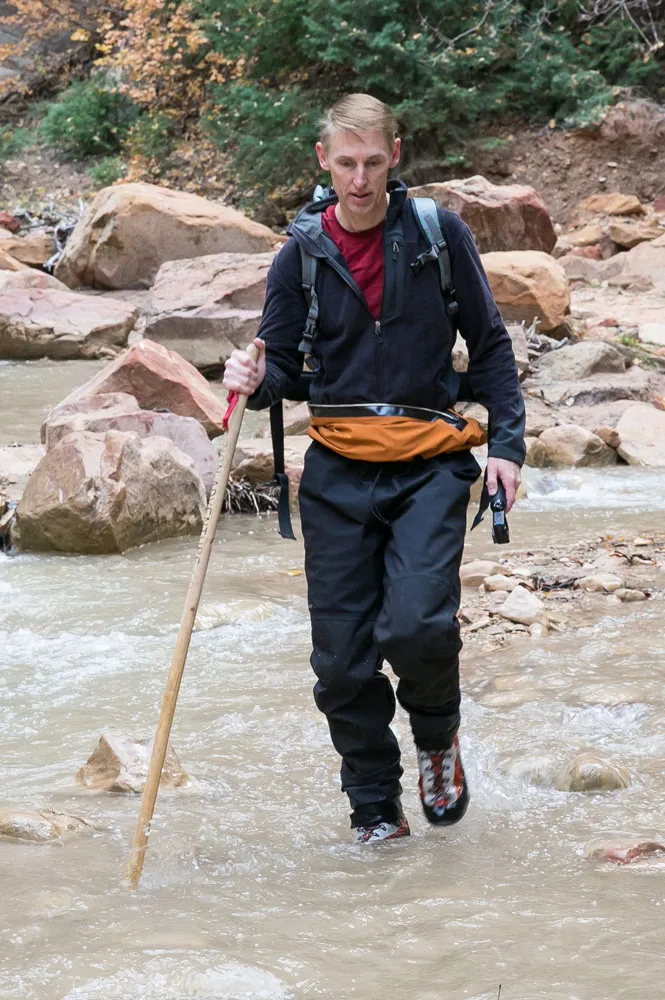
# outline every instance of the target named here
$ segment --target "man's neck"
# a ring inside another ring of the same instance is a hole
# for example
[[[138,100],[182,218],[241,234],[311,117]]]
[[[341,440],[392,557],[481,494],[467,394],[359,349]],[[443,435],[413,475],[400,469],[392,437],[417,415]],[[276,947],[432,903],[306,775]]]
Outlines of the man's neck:
[[[371,214],[359,216],[344,210],[339,200],[335,206],[335,215],[337,220],[342,227],[348,231],[353,232],[360,232],[371,229],[379,225],[385,218],[389,202],[389,196],[386,192],[385,201],[377,206],[377,210]]]

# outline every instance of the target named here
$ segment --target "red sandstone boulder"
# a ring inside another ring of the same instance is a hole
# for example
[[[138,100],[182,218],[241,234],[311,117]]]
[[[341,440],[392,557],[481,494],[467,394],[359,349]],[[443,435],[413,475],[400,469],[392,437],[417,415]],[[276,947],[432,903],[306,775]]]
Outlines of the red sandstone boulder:
[[[5,290],[0,299],[0,358],[13,359],[29,359],[48,357],[60,360],[82,357],[90,358],[108,355],[109,348],[124,345],[138,318],[138,311],[126,302],[85,296],[68,291],[29,287]]]
[[[139,341],[104,368],[86,383],[63,400],[61,406],[109,393],[125,393],[135,398],[143,410],[166,410],[179,415],[193,417],[202,423],[210,437],[222,434],[222,422],[226,407],[213,392],[205,378],[190,364],[177,354],[148,339]],[[50,415],[56,416],[59,407]]]
[[[535,251],[514,251],[483,254],[482,260],[495,298],[505,322],[516,321],[531,324],[536,317],[540,320],[540,329],[544,332],[555,329],[563,324],[565,317],[570,310],[570,299],[566,275],[561,263],[546,253]]]
[[[441,207],[456,211],[469,226],[481,253],[494,251],[535,250],[551,253],[556,243],[556,235],[546,206],[535,190],[528,185],[494,185],[480,175],[464,179],[424,185],[410,189],[410,197],[432,197]]]
[[[246,347],[256,336],[264,301],[267,274],[274,257],[273,253],[242,254],[225,253],[184,260],[167,261],[159,270],[152,291],[152,309],[146,325],[146,336],[176,351],[199,369],[210,372],[220,370],[234,349]]]
[[[204,487],[191,459],[166,438],[156,437],[141,439],[136,434],[110,431],[105,434],[71,432],[46,454],[31,476],[16,510],[16,523],[12,538],[19,549],[97,554],[123,551],[138,545],[200,530],[205,504]]]
[[[211,489],[218,463],[217,451],[200,422],[190,417],[141,409],[134,397],[121,393],[101,395],[60,406],[47,419],[41,427],[42,440],[48,452],[70,433],[77,432],[104,433],[111,430],[136,433],[140,438],[156,436],[170,439],[179,449],[191,458],[208,493]]]

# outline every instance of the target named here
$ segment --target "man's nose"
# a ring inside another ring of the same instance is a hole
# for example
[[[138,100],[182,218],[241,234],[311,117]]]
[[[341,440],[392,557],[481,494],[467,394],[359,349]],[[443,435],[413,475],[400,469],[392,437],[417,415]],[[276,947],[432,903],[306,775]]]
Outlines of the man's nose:
[[[367,183],[367,172],[365,166],[358,166],[355,171],[353,179],[355,187],[359,189],[363,188]]]

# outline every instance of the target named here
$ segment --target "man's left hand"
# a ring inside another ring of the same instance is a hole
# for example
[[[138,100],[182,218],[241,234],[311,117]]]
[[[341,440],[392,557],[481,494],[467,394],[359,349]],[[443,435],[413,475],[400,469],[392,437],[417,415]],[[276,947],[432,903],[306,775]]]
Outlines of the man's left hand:
[[[521,478],[519,465],[509,460],[497,458],[489,458],[487,465],[487,486],[490,497],[496,493],[498,479],[502,484],[506,494],[506,512],[510,511],[514,503]]]

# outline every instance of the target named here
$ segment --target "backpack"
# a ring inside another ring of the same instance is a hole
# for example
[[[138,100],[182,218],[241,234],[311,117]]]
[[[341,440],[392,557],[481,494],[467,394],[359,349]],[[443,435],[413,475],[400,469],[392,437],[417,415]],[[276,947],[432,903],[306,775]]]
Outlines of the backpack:
[[[435,200],[427,198],[414,198],[409,200],[413,207],[420,230],[430,245],[410,266],[416,274],[430,261],[436,261],[439,269],[440,285],[444,301],[444,307],[455,334],[457,330],[457,319],[459,310],[452,278],[451,262],[447,244],[442,231]],[[290,516],[288,479],[285,473],[283,409],[281,400],[270,408],[270,423],[274,462],[274,480],[279,487],[278,512],[279,531],[282,538],[295,539]],[[319,310],[318,298],[315,287],[319,260],[300,246],[301,264],[301,281],[308,307],[308,312],[299,349],[304,354],[307,367],[313,370],[312,349],[317,329]],[[303,373],[294,392],[287,399],[307,402],[313,374]],[[317,186],[314,192],[314,201],[324,200],[331,194],[330,190]]]

